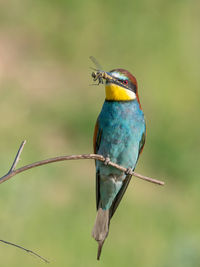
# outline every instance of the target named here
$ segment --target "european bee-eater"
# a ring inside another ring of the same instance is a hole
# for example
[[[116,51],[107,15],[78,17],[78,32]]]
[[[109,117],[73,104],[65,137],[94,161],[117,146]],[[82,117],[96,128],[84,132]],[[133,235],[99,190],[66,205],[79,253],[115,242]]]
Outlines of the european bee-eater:
[[[122,69],[115,69],[109,72],[102,72],[103,75],[97,76],[97,79],[102,83],[100,77],[106,80],[105,87],[105,101],[96,123],[94,134],[94,152],[100,154],[114,162],[130,170],[134,170],[140,154],[144,146],[145,141],[146,129],[144,115],[140,104],[136,79],[129,71]],[[103,244],[108,234],[110,221],[116,210],[126,190],[131,178],[129,174],[121,171],[100,161],[96,161],[96,200],[97,212],[96,221],[92,233],[92,235],[98,243],[97,259],[99,260]],[[93,73],[93,78],[95,77],[95,73]]]

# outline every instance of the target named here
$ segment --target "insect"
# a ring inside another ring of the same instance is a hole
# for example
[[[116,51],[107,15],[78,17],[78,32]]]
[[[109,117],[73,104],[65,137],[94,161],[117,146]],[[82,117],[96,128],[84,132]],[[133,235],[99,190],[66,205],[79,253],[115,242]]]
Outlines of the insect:
[[[97,81],[98,79],[98,84],[96,85],[102,84],[104,83],[104,79],[107,80],[114,80],[114,78],[110,75],[103,71],[97,70],[96,72],[92,72],[92,75],[91,73],[93,80],[93,81]]]
[[[91,69],[96,70],[91,73],[91,77],[92,76],[94,82],[98,80],[98,83],[96,84],[92,84],[95,85],[104,84],[104,80],[106,80],[108,82],[113,82],[119,85],[123,85],[123,87],[128,88],[128,85],[123,83],[124,82],[121,82],[109,73],[101,70],[102,69],[101,66],[96,59],[92,56],[90,56],[91,61],[94,63],[97,68],[98,69],[93,68]]]
[[[104,83],[104,79],[108,78],[108,77],[105,71],[101,71],[102,68],[98,61],[92,56],[90,56],[91,61],[93,62],[96,67],[97,68],[91,68],[96,71],[94,72],[92,72],[91,77],[92,75],[93,81],[97,81],[98,79],[98,83],[94,85],[104,84],[102,83]]]

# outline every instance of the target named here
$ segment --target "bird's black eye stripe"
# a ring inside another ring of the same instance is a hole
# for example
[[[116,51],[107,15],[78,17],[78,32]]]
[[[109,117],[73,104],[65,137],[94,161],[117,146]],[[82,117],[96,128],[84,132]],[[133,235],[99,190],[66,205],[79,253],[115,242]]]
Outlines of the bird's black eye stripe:
[[[122,86],[127,89],[131,90],[135,92],[136,88],[132,88],[132,87],[136,87],[130,83],[128,79],[121,79],[113,77],[114,78],[109,80],[109,79],[106,80],[106,84],[110,83],[111,82],[119,85]]]
[[[124,84],[127,84],[128,81],[126,80],[118,79],[118,81]]]
[[[136,88],[137,90],[136,86],[127,80],[118,79],[118,81],[121,85],[122,84],[123,87],[128,89],[134,92],[135,94],[136,92]]]
[[[128,80],[126,80],[118,79],[118,83],[119,81],[122,85],[123,83],[123,87],[124,85],[127,89],[129,85],[129,84]]]

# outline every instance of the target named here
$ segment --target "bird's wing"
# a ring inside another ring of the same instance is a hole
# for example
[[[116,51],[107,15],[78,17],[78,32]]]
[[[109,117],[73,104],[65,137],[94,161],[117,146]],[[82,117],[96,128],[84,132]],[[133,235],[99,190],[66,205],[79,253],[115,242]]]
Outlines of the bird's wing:
[[[109,212],[110,220],[111,218],[114,214],[124,194],[125,193],[130,181],[132,177],[131,175],[127,175],[120,190],[116,196],[114,200],[110,209],[110,214]],[[139,143],[138,158],[142,151],[144,147],[146,134],[146,128],[141,137],[141,139]],[[137,164],[137,161],[136,162]]]
[[[139,156],[142,152],[144,147],[146,136],[146,128],[144,133],[143,131],[142,137],[139,144]]]
[[[97,120],[94,131],[93,141],[93,145],[94,153],[98,153],[99,148],[101,140],[102,133],[102,129],[99,128],[98,118]],[[99,183],[100,183],[99,171],[97,169],[96,174],[96,205],[97,211],[99,206],[100,192],[100,187]]]
[[[111,207],[110,208],[109,216],[110,218],[111,219],[115,212],[124,194],[125,193],[130,181],[132,176],[131,175],[127,175],[120,190],[116,196],[113,202]]]
[[[99,123],[97,118],[97,120],[95,126],[93,138],[93,147],[94,153],[98,153],[99,148],[102,134],[102,129],[99,128]]]

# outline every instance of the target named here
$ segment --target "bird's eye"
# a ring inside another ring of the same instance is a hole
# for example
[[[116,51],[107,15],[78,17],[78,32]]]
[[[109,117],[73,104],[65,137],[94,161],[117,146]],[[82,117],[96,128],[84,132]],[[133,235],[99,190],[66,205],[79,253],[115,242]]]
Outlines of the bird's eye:
[[[128,80],[125,80],[124,79],[123,84],[128,85]]]

